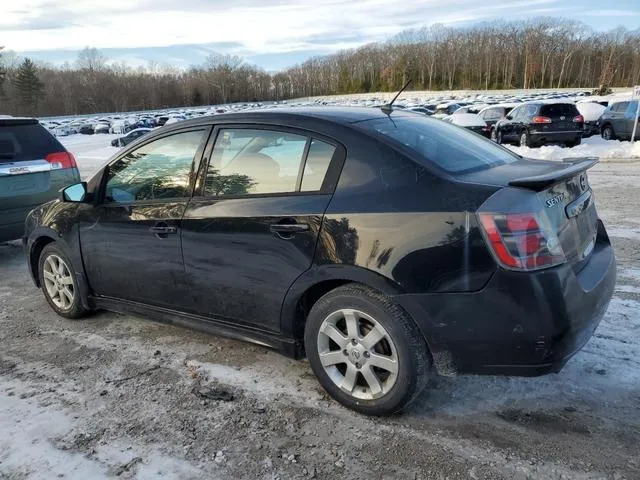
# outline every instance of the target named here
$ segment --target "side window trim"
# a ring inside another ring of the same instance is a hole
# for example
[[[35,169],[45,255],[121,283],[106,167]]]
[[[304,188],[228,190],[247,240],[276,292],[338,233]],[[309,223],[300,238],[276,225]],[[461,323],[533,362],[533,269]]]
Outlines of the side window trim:
[[[203,153],[192,196],[204,199],[227,199],[273,197],[282,196],[334,194],[347,154],[346,148],[338,141],[321,133],[280,124],[222,123],[213,126]],[[321,141],[334,146],[335,150],[324,178],[320,191],[300,191],[303,178],[299,177],[299,184],[295,192],[286,192],[240,195],[207,195],[205,191],[206,176],[208,171],[216,141],[221,131],[227,129],[236,129],[280,131],[306,137],[307,141],[301,163],[302,175],[305,168],[310,147],[313,140]]]
[[[141,143],[134,146],[125,147],[116,158],[107,164],[104,168],[104,172],[100,183],[97,204],[108,206],[137,205],[164,203],[168,203],[183,199],[189,199],[194,196],[196,184],[200,167],[203,162],[203,155],[209,143],[213,129],[212,125],[203,124],[197,126],[187,127],[170,131],[156,137],[148,138]],[[153,142],[178,134],[198,131],[203,131],[203,140],[197,150],[192,161],[191,170],[189,176],[189,195],[184,197],[161,199],[135,200],[127,203],[113,202],[105,202],[105,195],[110,167],[132,152]]]
[[[310,148],[313,138],[307,135],[306,138],[306,142],[305,146],[299,167],[296,183],[295,190],[296,193],[301,192],[301,188],[303,179],[303,175],[305,170],[309,152]]]

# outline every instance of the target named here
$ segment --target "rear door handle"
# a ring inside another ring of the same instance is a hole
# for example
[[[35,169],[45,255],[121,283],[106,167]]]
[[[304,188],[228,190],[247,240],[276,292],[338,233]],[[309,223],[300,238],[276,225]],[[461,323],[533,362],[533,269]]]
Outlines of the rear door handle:
[[[160,222],[155,225],[149,228],[150,232],[160,238],[166,238],[170,234],[177,234],[177,227],[168,225],[164,222]]]
[[[307,231],[309,230],[309,224],[300,223],[288,224],[278,223],[270,225],[270,231],[274,233],[281,233],[290,234]]]

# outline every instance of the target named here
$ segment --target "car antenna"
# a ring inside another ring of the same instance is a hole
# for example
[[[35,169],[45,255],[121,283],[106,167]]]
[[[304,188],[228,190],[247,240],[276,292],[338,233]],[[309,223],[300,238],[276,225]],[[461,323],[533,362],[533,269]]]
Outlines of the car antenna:
[[[413,79],[409,79],[406,83],[389,103],[382,106],[381,109],[384,113],[388,115],[392,112],[393,108],[392,109],[393,104],[397,99],[411,83]]]

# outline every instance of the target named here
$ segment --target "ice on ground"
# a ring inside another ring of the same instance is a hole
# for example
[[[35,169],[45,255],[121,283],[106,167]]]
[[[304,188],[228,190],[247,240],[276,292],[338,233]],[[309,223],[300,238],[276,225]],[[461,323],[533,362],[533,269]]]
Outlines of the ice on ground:
[[[32,480],[48,480],[55,477],[81,480],[92,479],[109,479],[120,475],[117,470],[139,456],[140,462],[135,464],[136,479],[171,478],[202,478],[202,472],[189,463],[161,452],[158,445],[139,445],[130,442],[101,444],[89,455],[78,454],[64,445],[65,437],[78,433],[78,422],[71,417],[71,413],[53,404],[46,402],[36,403],[20,381],[3,378],[0,398],[0,479],[7,473],[9,478],[28,478]]]
[[[635,228],[615,227],[609,226],[607,228],[607,232],[610,237],[616,237],[640,241],[640,228]]]
[[[602,162],[609,160],[640,158],[640,142],[623,142],[616,140],[611,140],[607,141],[599,137],[596,136],[583,139],[581,145],[571,148],[567,148],[557,145],[549,145],[538,148],[520,147],[509,145],[506,147],[520,155],[529,158],[548,160],[561,160],[565,158],[599,157]]]

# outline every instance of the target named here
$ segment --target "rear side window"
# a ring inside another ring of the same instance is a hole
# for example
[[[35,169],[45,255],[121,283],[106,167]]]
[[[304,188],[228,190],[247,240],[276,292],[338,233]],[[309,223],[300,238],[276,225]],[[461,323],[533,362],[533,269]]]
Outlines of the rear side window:
[[[611,108],[612,111],[617,112],[626,112],[629,102],[622,102],[614,104],[613,105]]]
[[[317,191],[321,190],[322,185],[331,161],[337,147],[315,139],[311,142],[306,162],[301,187],[301,191]]]
[[[579,115],[579,113],[575,105],[571,104],[546,104],[541,107],[540,115],[547,117],[558,117],[562,116],[569,117],[573,117]]]
[[[32,160],[39,160],[44,159],[49,154],[59,152],[66,152],[65,148],[43,127],[39,124],[4,124],[0,123],[0,163],[16,162]]]
[[[296,192],[298,177],[309,137],[289,133],[271,130],[235,129],[221,129],[217,137],[207,172],[205,183],[205,194],[215,196],[284,193]]]
[[[484,111],[482,116],[485,120],[492,121],[496,121],[501,119],[502,117],[502,113],[501,109],[489,109],[489,110]]]
[[[466,173],[485,169],[517,161],[520,157],[488,140],[481,137],[469,131],[439,120],[426,117],[411,118],[407,117],[388,118],[364,121],[356,124],[374,134],[402,145],[420,156],[427,162],[431,162],[451,173]]]

